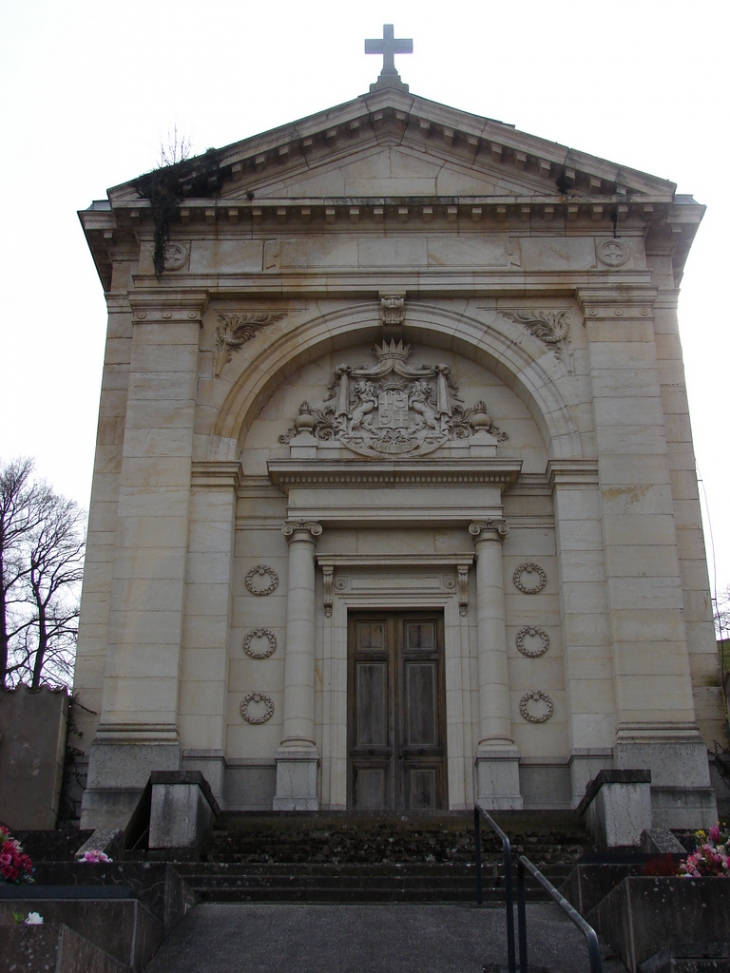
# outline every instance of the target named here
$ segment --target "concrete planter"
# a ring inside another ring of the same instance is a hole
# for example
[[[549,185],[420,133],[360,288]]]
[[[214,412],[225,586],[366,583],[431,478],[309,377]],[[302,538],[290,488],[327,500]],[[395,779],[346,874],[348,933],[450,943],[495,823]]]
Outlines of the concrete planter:
[[[69,698],[65,689],[53,690],[45,686],[33,691],[25,686],[19,686],[16,690],[0,690],[0,780],[4,783],[0,790],[0,820],[13,830],[28,829],[53,830],[56,826],[64,762]]]
[[[586,919],[618,953],[629,971],[637,973],[639,965],[663,949],[690,943],[721,943],[726,941],[730,927],[730,881],[723,878],[658,878],[634,876],[625,878],[594,908],[587,914]]]

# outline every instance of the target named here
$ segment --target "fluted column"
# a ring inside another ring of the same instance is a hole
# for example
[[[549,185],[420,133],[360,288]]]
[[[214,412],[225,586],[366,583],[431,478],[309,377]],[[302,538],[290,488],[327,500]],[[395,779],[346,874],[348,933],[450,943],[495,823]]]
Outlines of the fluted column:
[[[512,740],[503,581],[502,544],[509,530],[503,520],[493,519],[470,524],[469,531],[474,538],[477,558],[476,572],[478,640],[479,702],[480,732],[476,758],[478,802],[486,808],[499,809],[518,809],[522,807],[519,785],[519,753]]]
[[[318,810],[317,772],[319,761],[314,734],[315,604],[315,555],[316,539],[322,532],[321,524],[299,521],[286,524],[282,530],[289,543],[289,586],[288,590],[283,735],[277,755],[277,783],[274,810]]]

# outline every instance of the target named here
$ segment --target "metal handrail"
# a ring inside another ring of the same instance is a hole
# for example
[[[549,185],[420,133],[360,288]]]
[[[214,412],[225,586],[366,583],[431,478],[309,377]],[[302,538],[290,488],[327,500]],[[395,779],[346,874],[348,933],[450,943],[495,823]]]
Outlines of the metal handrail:
[[[502,841],[504,866],[508,960],[508,973],[516,973],[514,916],[511,858],[511,848],[509,839],[487,812],[475,804],[474,815],[475,863],[477,904],[481,905],[483,900],[482,889],[481,827],[480,822],[481,816]]]
[[[598,938],[595,931],[525,855],[518,858],[517,877],[518,922],[520,973],[528,973],[525,897],[525,868],[529,871],[567,915],[584,936],[587,942],[591,973],[602,973],[602,962]]]

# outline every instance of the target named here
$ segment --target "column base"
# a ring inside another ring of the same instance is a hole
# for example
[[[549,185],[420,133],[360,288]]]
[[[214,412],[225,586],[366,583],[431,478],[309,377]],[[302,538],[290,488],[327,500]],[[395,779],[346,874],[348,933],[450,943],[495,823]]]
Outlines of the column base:
[[[477,803],[486,810],[523,810],[523,799],[520,793],[519,772],[520,755],[516,746],[493,747],[479,746],[475,760],[477,779]]]
[[[84,829],[109,828],[124,830],[153,770],[179,770],[181,751],[179,744],[143,742],[133,743],[107,743],[96,740],[90,748],[87,783],[82,800],[80,828]]]
[[[309,748],[281,748],[276,754],[276,793],[273,803],[273,809],[281,811],[319,811],[318,786],[318,777],[319,757],[316,750]]]

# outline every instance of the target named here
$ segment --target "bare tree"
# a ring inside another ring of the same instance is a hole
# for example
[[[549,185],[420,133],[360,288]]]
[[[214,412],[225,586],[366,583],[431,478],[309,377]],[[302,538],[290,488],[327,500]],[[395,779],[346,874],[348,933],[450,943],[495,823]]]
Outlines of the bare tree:
[[[25,683],[36,689],[43,683],[57,685],[70,683],[75,652],[84,548],[83,513],[74,502],[59,495],[45,482],[32,480],[33,462],[27,458],[0,464],[0,684],[4,687]]]
[[[177,124],[175,123],[172,130],[168,129],[167,138],[160,146],[160,152],[158,166],[160,168],[174,165],[187,160],[192,155],[192,137],[178,133]]]

